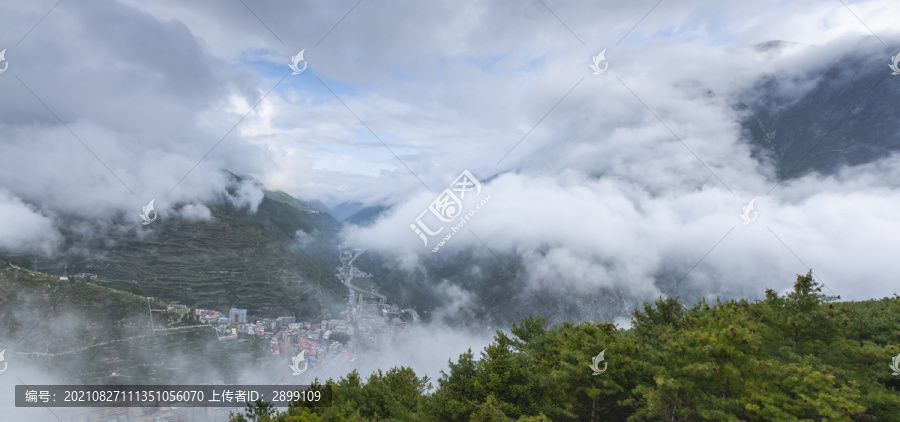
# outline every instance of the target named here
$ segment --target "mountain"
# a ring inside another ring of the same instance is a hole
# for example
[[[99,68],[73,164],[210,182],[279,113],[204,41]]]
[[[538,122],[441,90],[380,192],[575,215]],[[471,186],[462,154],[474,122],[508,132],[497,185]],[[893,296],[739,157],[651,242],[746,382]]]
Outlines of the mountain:
[[[882,48],[873,51],[867,48],[854,51],[822,66],[818,71],[804,75],[770,74],[758,81],[751,90],[743,94],[736,108],[744,114],[741,124],[744,133],[760,159],[774,161],[780,179],[798,177],[808,172],[834,173],[842,166],[870,162],[900,149],[900,121],[897,117],[900,112],[896,100],[900,95],[900,86],[891,74],[888,64],[892,53]]]
[[[339,223],[329,215],[318,211],[281,192],[267,191],[254,214],[246,208],[236,208],[228,199],[207,205],[213,217],[206,221],[194,221],[162,215],[151,225],[145,227],[140,238],[118,238],[112,247],[94,243],[86,253],[83,248],[70,248],[72,252],[41,262],[40,268],[59,273],[93,273],[98,275],[96,283],[102,286],[179,303],[195,308],[208,308],[226,312],[232,307],[246,308],[251,316],[274,316],[289,315],[308,320],[325,316],[333,304],[342,302],[345,289],[333,275],[340,262],[336,253]]]
[[[342,221],[356,213],[365,207],[363,203],[359,202],[344,202],[335,207],[331,212],[331,215],[338,221]]]
[[[373,223],[383,214],[392,208],[391,206],[375,205],[373,206],[368,206],[364,207],[352,215],[342,221],[346,224],[352,224],[360,226],[367,226]]]
[[[209,222],[194,223],[181,220],[165,221],[152,229],[156,232],[145,240],[132,242],[109,253],[106,261],[112,266],[100,274],[114,287],[134,291],[140,294],[178,299],[187,306],[225,310],[232,307],[247,308],[251,315],[294,315],[308,319],[323,313],[325,307],[320,299],[320,288],[334,296],[343,292],[340,282],[333,277],[333,269],[341,264],[334,253],[337,243],[335,235],[340,225],[327,214],[320,213],[282,192],[266,192],[255,214],[237,208],[226,202],[211,207],[213,217]]]
[[[12,371],[33,367],[48,371],[57,383],[127,384],[132,383],[173,383],[194,384],[249,375],[263,377],[282,376],[277,368],[262,369],[268,346],[250,335],[223,342],[209,326],[185,327],[200,323],[193,318],[168,308],[170,302],[227,313],[230,307],[246,308],[250,317],[296,316],[301,320],[319,320],[332,316],[346,300],[346,289],[333,274],[340,262],[337,255],[337,235],[341,223],[282,192],[266,190],[256,212],[235,206],[228,198],[234,191],[231,187],[221,200],[205,204],[212,217],[205,222],[180,218],[178,212],[163,213],[150,225],[141,227],[139,237],[132,234],[98,240],[76,240],[74,233],[66,232],[68,252],[50,259],[0,256],[0,350],[4,349]],[[97,279],[75,279],[80,273],[97,274]],[[179,330],[152,331],[161,328],[186,327]],[[38,266],[48,272],[30,270]],[[69,280],[59,279],[66,271]]]
[[[892,76],[888,64],[892,53],[882,49],[861,48],[818,66],[817,71],[801,75],[789,74],[771,74],[762,78],[735,100],[741,117],[740,124],[757,158],[774,164],[779,178],[799,177],[809,172],[833,173],[843,166],[871,162],[900,149],[900,110],[896,99],[900,97],[900,76]],[[396,260],[370,252],[358,259],[356,264],[364,271],[372,273],[380,291],[405,306],[416,307],[426,320],[428,311],[453,302],[453,291],[468,293],[470,306],[455,311],[465,319],[504,323],[514,321],[531,312],[548,316],[559,315],[568,319],[603,320],[631,310],[637,302],[628,292],[608,289],[587,295],[580,293],[567,296],[561,289],[522,289],[523,281],[528,278],[518,257],[480,253],[476,248],[453,255],[450,251],[420,257],[418,269],[407,272],[395,268]],[[656,275],[656,283],[664,292],[676,286],[685,271],[680,268],[662,268]],[[773,57],[804,47],[794,43],[774,41],[757,45],[756,52]],[[689,304],[710,293],[685,285],[681,285],[673,292]],[[378,211],[364,208],[344,221],[365,224],[377,216]],[[727,297],[740,294],[724,290],[715,293]],[[493,175],[482,180],[486,184],[497,175]]]
[[[326,205],[320,201],[316,200],[298,199],[299,201],[313,209],[323,213],[331,214],[332,210]]]
[[[32,271],[0,260],[0,350],[5,349],[10,375],[34,377],[26,368],[41,367],[57,383],[127,384],[152,383],[205,383],[209,380],[232,376],[249,366],[255,368],[252,359],[262,357],[266,345],[248,336],[241,341],[221,342],[212,329],[203,327],[151,332],[149,309],[153,309],[154,326],[169,328],[197,324],[197,321],[182,321],[180,314],[169,312],[164,302],[109,288],[100,284],[76,280],[64,281],[57,276]]]

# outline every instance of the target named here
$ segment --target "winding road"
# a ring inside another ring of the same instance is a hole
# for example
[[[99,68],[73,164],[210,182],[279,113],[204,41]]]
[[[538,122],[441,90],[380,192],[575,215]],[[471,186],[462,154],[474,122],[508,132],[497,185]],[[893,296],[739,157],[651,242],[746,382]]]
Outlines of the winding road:
[[[373,291],[366,290],[352,284],[351,281],[353,277],[349,275],[344,282],[345,285],[355,291],[364,293],[381,299],[386,302],[387,300],[386,296],[380,294]],[[408,308],[400,311],[402,313],[406,312],[412,315],[414,321],[420,321],[420,316],[414,309]],[[350,268],[349,273],[353,273],[353,261],[360,255],[365,252],[365,249],[352,257],[348,263],[348,267]]]
[[[358,292],[361,292],[371,296],[377,297],[387,302],[386,296],[380,294],[373,291],[367,290],[354,285],[351,283],[352,275],[348,275],[344,283],[347,287],[352,289]],[[359,256],[365,252],[365,249],[352,257],[348,263],[349,268],[348,273],[351,274],[353,273],[353,261]]]

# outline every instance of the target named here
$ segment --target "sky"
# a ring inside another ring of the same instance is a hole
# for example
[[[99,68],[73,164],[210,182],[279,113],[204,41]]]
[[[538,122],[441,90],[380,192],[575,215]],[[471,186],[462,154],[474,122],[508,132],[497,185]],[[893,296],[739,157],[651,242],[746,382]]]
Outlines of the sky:
[[[394,207],[368,228],[348,228],[343,234],[358,245],[401,258],[408,269],[432,253],[408,226],[465,169],[482,181],[491,200],[445,248],[479,248],[523,258],[529,284],[552,282],[579,292],[613,286],[649,299],[664,293],[653,283],[660,272],[685,273],[684,282],[714,295],[760,295],[763,286],[783,289],[810,267],[831,293],[853,300],[896,293],[897,247],[900,161],[894,155],[828,176],[813,174],[778,184],[771,164],[758,161],[741,134],[734,101],[765,74],[811,75],[850,51],[882,55],[886,45],[900,51],[895,20],[900,4],[887,0],[717,2],[713,1],[529,2],[457,2],[449,4],[344,0],[324,3],[273,1],[82,1],[3,2],[0,41],[8,67],[0,78],[0,249],[54,253],[62,243],[61,227],[76,215],[86,232],[103,232],[114,218],[125,216],[139,223],[140,208],[154,198],[156,209],[201,221],[210,217],[204,204],[218,197],[228,182],[223,170],[251,177],[266,187],[333,206],[349,200]],[[779,54],[762,54],[752,47],[774,39],[794,43]],[[261,200],[259,188],[247,183],[238,199],[252,208]],[[597,76],[591,71],[592,58],[604,50],[608,68]],[[303,50],[307,69],[291,76],[291,57]],[[739,215],[752,199],[758,219],[745,226]]]

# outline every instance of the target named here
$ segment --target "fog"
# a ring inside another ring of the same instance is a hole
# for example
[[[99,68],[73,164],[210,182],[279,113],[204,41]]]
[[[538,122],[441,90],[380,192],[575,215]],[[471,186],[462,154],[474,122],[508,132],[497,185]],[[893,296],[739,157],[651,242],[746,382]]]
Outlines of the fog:
[[[766,0],[752,3],[697,1],[606,4],[585,1],[514,4],[467,2],[442,5],[407,2],[389,5],[371,1],[306,5],[283,2],[148,2],[129,1],[4,3],[0,17],[0,44],[9,66],[0,79],[0,251],[48,257],[99,242],[108,244],[142,237],[140,209],[154,199],[157,213],[201,224],[214,218],[210,205],[224,200],[255,213],[266,188],[321,201],[332,207],[347,201],[392,206],[370,226],[345,226],[339,236],[384,258],[384,269],[415,277],[432,260],[451,259],[468,250],[484,260],[513,259],[523,267],[515,275],[520,288],[573,299],[616,294],[614,311],[596,313],[628,327],[627,311],[643,300],[689,292],[691,297],[760,297],[766,287],[783,290],[810,267],[827,292],[853,301],[898,293],[896,286],[900,158],[895,152],[833,173],[777,174],[778,154],[757,151],[739,124],[749,116],[737,105],[763,102],[756,89],[761,78],[777,76],[784,99],[798,98],[814,89],[821,74],[835,65],[889,75],[900,3],[883,0],[840,2]],[[406,364],[433,378],[462,352],[487,345],[494,326],[471,332],[451,323],[454,315],[478,303],[474,291],[435,276],[424,278],[443,299],[427,326],[415,328],[408,341],[354,366],[363,373]],[[492,199],[435,253],[435,237],[425,245],[409,226],[465,169],[475,176]],[[59,381],[53,371],[17,364],[0,377],[4,389],[16,383]],[[10,363],[42,350],[25,344],[7,347]],[[291,76],[288,63],[303,48],[308,65],[306,72]],[[600,75],[591,74],[591,58],[604,49],[609,68]],[[460,263],[473,280],[486,279],[479,264]],[[757,218],[745,225],[740,214],[752,199]],[[338,376],[353,368],[330,368],[327,377]],[[778,40],[782,48],[759,48],[760,44]],[[244,178],[236,186],[227,171]],[[311,240],[297,235],[299,248]],[[881,83],[898,84],[899,75]]]

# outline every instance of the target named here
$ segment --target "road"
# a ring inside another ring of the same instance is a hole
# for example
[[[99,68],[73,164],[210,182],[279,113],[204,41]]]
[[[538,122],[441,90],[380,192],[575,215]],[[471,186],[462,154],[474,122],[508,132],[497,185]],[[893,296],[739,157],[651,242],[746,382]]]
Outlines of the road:
[[[377,297],[387,302],[386,296],[380,294],[373,291],[366,290],[354,285],[351,283],[352,275],[348,275],[344,283],[347,287],[352,289],[358,292],[361,292],[371,296]],[[352,274],[354,272],[353,261],[359,256],[365,252],[365,249],[352,257],[348,263],[348,274]]]
[[[382,295],[378,293],[361,288],[352,284],[351,281],[353,277],[349,275],[345,281],[344,279],[344,284],[355,291],[360,292],[376,297],[380,298],[386,302],[387,300],[386,296]],[[407,312],[412,316],[414,321],[418,321],[420,317],[417,312],[413,309],[404,309],[399,312]],[[350,268],[349,273],[352,273],[353,267],[352,265],[354,260],[360,255],[365,252],[365,249],[352,257],[348,263],[348,267]]]

